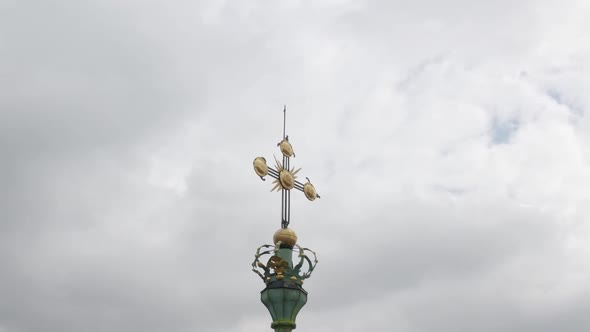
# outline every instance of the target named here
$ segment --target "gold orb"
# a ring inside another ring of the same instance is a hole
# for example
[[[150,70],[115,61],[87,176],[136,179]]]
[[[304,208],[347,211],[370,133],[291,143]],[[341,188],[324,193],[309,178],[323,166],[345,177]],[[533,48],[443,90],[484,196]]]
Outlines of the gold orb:
[[[268,172],[268,166],[267,166],[265,158],[261,157],[258,157],[254,159],[253,163],[254,169],[257,175],[261,177],[267,176]]]
[[[275,245],[280,241],[284,244],[289,246],[292,247],[296,244],[297,240],[297,236],[296,234],[292,229],[288,228],[280,228],[280,229],[276,231],[273,237],[273,242],[274,240]]]
[[[285,169],[281,171],[280,170],[279,178],[281,186],[285,189],[289,190],[293,188],[295,183],[295,181],[294,177],[292,173]]]
[[[283,155],[289,157],[294,156],[294,154],[292,146],[287,139],[283,139],[279,144],[280,149]]]
[[[312,201],[316,199],[317,195],[318,196],[314,186],[309,182],[307,183],[305,183],[303,189],[305,195],[308,200]]]

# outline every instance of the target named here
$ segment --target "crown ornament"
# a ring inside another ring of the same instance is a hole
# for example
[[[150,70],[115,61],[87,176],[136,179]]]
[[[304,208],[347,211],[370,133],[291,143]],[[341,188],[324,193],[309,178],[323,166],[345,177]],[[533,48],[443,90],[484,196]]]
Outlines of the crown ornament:
[[[289,255],[296,254],[298,261],[296,265],[292,262],[292,258],[288,257],[282,257],[280,250],[283,241],[277,241],[276,245],[270,245],[266,244],[259,247],[256,252],[254,260],[252,264],[252,270],[267,284],[277,281],[287,281],[293,283],[293,286],[300,288],[306,278],[310,277],[318,262],[317,257],[315,252],[307,248],[303,248],[295,243],[291,252],[285,252]],[[261,256],[270,255],[265,265],[261,260]],[[314,257],[310,258],[309,254]]]

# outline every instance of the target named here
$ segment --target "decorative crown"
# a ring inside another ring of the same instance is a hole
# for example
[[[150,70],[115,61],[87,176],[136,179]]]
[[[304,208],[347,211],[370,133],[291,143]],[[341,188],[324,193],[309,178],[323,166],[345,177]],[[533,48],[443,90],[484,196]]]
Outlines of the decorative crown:
[[[266,244],[258,248],[255,255],[255,259],[252,264],[252,270],[260,276],[266,284],[276,281],[289,281],[301,286],[306,278],[310,277],[318,262],[315,252],[307,248],[303,248],[296,244],[292,249],[281,249],[282,242],[278,241],[275,245],[270,245]],[[297,264],[293,266],[291,257],[282,257],[286,255],[291,255],[296,252],[299,259]],[[271,255],[266,264],[262,263],[260,259],[265,255]],[[308,256],[306,252],[313,254],[313,261]]]

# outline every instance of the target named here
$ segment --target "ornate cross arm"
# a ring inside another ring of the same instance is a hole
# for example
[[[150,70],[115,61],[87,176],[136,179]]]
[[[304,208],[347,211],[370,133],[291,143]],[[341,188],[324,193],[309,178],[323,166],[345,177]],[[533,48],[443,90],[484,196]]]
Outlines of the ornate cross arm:
[[[254,168],[257,174],[264,182],[267,175],[276,180],[272,183],[276,183],[271,191],[278,190],[282,187],[280,177],[280,171],[270,168],[266,164],[266,160],[262,157],[257,157],[254,161]],[[304,193],[306,197],[311,201],[315,200],[315,198],[321,198],[319,194],[317,194],[315,188],[308,178],[306,177],[307,183],[302,183],[294,179],[292,188],[294,188]],[[296,171],[292,172],[293,176],[298,172],[301,168]]]

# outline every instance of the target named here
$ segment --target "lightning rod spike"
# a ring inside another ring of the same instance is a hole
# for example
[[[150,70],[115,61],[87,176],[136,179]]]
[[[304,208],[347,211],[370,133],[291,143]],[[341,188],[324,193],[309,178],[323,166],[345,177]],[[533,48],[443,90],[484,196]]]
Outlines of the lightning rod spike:
[[[284,120],[283,135],[283,139],[285,139],[286,135],[286,103],[284,106]]]

